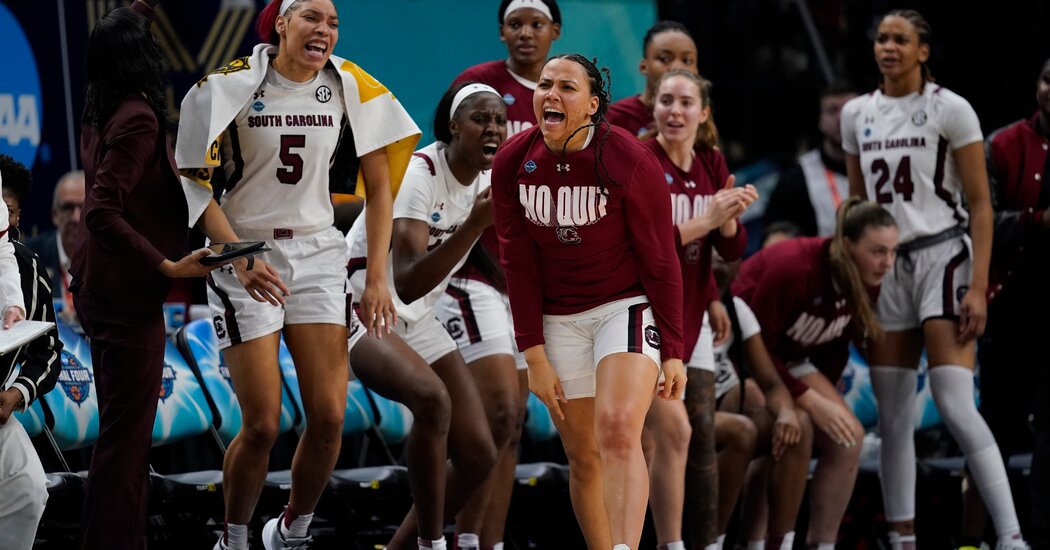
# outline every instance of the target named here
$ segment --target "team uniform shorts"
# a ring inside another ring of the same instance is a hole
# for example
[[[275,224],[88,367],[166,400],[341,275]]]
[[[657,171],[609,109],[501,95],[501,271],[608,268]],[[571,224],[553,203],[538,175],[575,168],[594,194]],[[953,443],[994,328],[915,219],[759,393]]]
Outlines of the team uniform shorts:
[[[896,332],[920,327],[927,320],[940,318],[958,320],[960,302],[968,290],[972,272],[972,246],[968,236],[963,235],[926,247],[899,254],[894,266],[883,279],[877,307],[878,319],[884,330]]]
[[[436,315],[458,347],[467,364],[488,356],[504,354],[514,357],[518,370],[527,369],[523,354],[517,351],[509,302],[506,296],[485,282],[469,279],[453,278],[435,307]]]
[[[731,361],[727,359],[723,361],[718,361],[715,373],[715,396],[716,404],[720,402],[725,395],[740,384],[740,379],[736,370]]]
[[[417,322],[409,322],[399,319],[396,324],[395,331],[426,363],[432,364],[442,357],[457,350],[457,345],[440,321],[434,315],[429,315]]]
[[[699,336],[691,357],[686,366],[689,368],[694,368],[714,372],[716,371],[715,365],[713,332],[709,320],[709,316],[705,312]]]
[[[306,236],[274,240],[272,234],[253,234],[249,231],[236,231],[244,240],[264,240],[271,250],[257,256],[274,267],[292,294],[285,297],[285,304],[277,306],[254,300],[239,282],[231,264],[212,271],[208,279],[208,299],[220,350],[282,330],[285,325],[318,323],[343,325],[353,329],[348,323],[347,306],[350,291],[347,276],[348,250],[341,231],[331,227]]]
[[[648,356],[659,373],[661,364],[660,335],[656,325],[652,309],[645,296],[618,300],[577,314],[567,315],[543,315],[545,348],[548,359],[558,375],[566,398],[570,399],[595,397],[597,367],[603,358],[616,353],[640,353]]]

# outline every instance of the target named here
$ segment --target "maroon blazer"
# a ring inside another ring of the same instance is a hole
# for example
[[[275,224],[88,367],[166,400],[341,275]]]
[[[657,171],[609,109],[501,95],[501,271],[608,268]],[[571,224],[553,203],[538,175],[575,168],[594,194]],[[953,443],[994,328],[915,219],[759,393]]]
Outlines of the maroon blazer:
[[[161,121],[141,95],[129,95],[118,107],[101,132],[85,121],[82,126],[80,153],[86,177],[86,196],[82,217],[84,225],[71,258],[72,288],[82,298],[123,309],[158,312],[172,282],[157,269],[164,259],[178,259],[185,254],[188,213],[172,150]]]

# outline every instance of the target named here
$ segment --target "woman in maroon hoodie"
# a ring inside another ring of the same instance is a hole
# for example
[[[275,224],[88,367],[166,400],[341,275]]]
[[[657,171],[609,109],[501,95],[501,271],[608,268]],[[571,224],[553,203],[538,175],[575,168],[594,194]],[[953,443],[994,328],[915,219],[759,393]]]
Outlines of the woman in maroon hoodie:
[[[543,68],[533,100],[538,125],[508,139],[495,158],[492,177],[493,205],[518,347],[525,353],[531,390],[550,408],[570,462],[570,494],[585,537],[591,548],[636,548],[641,535],[648,494],[648,477],[640,443],[642,426],[661,372],[665,380],[662,398],[677,399],[685,383],[682,337],[682,282],[671,223],[670,198],[658,161],[630,134],[603,121],[609,100],[604,78],[593,62],[577,54],[553,57]]]
[[[733,293],[743,299],[756,314],[767,349],[798,406],[809,414],[815,426],[814,443],[819,460],[810,488],[811,514],[806,544],[823,550],[832,548],[856,478],[863,428],[834,387],[847,363],[851,339],[878,339],[883,334],[874,314],[874,301],[883,277],[893,266],[899,237],[894,218],[878,204],[853,197],[842,204],[838,210],[836,233],[833,238],[799,238],[782,241],[759,252],[744,263],[732,286]]]

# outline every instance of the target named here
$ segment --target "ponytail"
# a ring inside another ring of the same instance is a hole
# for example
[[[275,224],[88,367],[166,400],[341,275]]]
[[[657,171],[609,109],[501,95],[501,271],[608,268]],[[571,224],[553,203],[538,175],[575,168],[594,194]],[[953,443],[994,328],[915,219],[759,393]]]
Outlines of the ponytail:
[[[847,297],[854,312],[854,321],[864,336],[877,342],[883,335],[883,330],[876,317],[873,304],[857,267],[848,250],[846,241],[857,242],[869,227],[879,227],[896,226],[896,222],[888,212],[875,202],[865,201],[857,197],[850,197],[838,208],[835,234],[831,241],[829,254],[832,279]]]

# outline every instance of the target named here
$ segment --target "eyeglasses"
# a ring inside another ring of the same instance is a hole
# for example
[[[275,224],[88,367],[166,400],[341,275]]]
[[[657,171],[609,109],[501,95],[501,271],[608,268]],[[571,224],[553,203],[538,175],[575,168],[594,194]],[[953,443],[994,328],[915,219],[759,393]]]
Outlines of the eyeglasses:
[[[71,213],[77,209],[83,209],[83,202],[62,202],[57,205],[57,210],[64,213]]]

